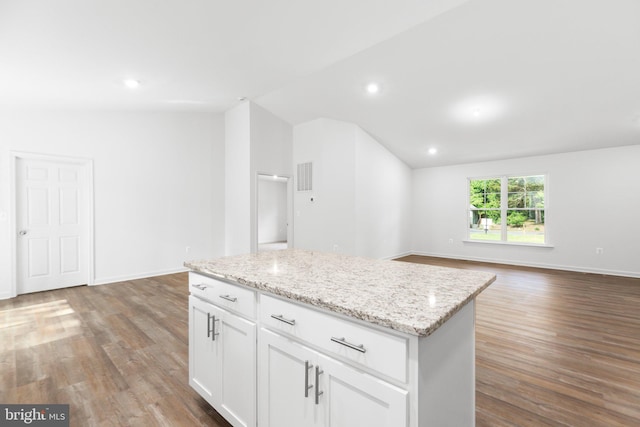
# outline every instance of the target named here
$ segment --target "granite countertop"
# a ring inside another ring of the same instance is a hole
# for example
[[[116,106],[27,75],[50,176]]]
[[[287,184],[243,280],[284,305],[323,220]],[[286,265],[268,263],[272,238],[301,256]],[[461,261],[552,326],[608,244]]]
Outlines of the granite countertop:
[[[419,336],[428,336],[494,281],[496,276],[490,273],[394,261],[380,260],[329,253],[291,249],[286,250],[265,252],[206,260],[185,262],[184,265],[194,271],[232,281],[247,286],[396,330]]]

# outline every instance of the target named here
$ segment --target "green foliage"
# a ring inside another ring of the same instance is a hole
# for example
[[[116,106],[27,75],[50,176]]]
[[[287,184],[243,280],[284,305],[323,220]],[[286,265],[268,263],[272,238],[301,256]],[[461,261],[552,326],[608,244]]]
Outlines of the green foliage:
[[[470,203],[475,207],[479,209],[487,208],[492,209],[490,208],[500,209],[500,200],[501,190],[500,179],[493,179],[489,180],[470,180]]]
[[[510,209],[507,213],[507,225],[516,228],[522,228],[526,221],[530,220],[536,224],[544,224],[544,175],[534,176],[510,177],[506,179],[507,189],[506,209]],[[481,225],[484,218],[490,218],[493,224],[501,224],[501,194],[502,178],[478,179],[469,181],[469,196],[471,215],[471,224]]]
[[[495,224],[500,223],[501,191],[501,183],[500,179],[491,179],[487,180],[470,180],[470,204],[474,207],[478,209],[477,214],[479,218],[491,218]]]
[[[525,212],[521,211],[510,211],[507,216],[507,223],[509,226],[516,227],[522,227],[524,223],[528,220],[528,216]]]

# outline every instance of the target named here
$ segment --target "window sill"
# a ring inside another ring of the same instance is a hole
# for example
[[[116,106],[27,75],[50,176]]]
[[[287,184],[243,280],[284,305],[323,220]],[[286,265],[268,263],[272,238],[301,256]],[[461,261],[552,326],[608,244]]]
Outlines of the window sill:
[[[462,243],[484,244],[495,245],[520,246],[530,247],[549,248],[554,248],[554,245],[548,244],[527,243],[515,242],[498,241],[486,240],[479,240],[464,239]]]

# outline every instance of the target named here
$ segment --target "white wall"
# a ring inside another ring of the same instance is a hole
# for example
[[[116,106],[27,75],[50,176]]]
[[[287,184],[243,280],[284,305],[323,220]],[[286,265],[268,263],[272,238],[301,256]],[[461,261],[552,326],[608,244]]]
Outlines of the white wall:
[[[195,113],[94,112],[86,111],[20,111],[0,111],[0,298],[9,297],[12,283],[11,270],[11,241],[15,236],[15,230],[10,230],[10,217],[14,209],[10,194],[9,151],[28,152],[94,159],[95,262],[95,283],[103,283],[182,270],[184,259],[218,256],[223,253],[224,223],[223,192],[224,148],[222,115]],[[187,245],[191,248],[190,253],[185,252]]]
[[[225,161],[226,239],[226,255],[233,255],[257,251],[257,182],[259,173],[284,176],[291,176],[292,126],[254,103],[247,101],[225,112],[225,137],[226,157]]]
[[[572,270],[635,276],[640,276],[640,176],[638,169],[640,145],[615,148],[437,168],[418,169],[413,172],[414,183],[413,192],[413,248],[415,253],[456,258],[480,260]],[[531,174],[548,173],[545,226],[551,248],[462,242],[466,238],[467,216],[466,182],[468,177],[476,177],[506,174]],[[596,247],[605,249],[603,255],[596,255]]]
[[[282,242],[287,241],[287,183],[283,181],[278,181],[268,178],[260,178],[258,181],[258,244],[265,243]]]
[[[410,168],[361,129],[357,127],[355,165],[356,181],[355,185],[356,254],[374,258],[388,258],[400,256],[408,253],[411,246],[410,229],[411,224],[412,172]]]
[[[225,151],[224,182],[225,190],[224,194],[225,216],[225,255],[234,255],[251,252],[251,179],[250,102],[245,102],[225,112]]]
[[[251,163],[251,185],[250,190],[251,210],[250,247],[253,252],[257,251],[258,234],[257,225],[258,202],[257,198],[258,190],[257,186],[258,174],[265,174],[292,177],[292,158],[293,130],[292,126],[263,108],[250,102]]]
[[[411,196],[411,170],[404,164],[356,125],[328,119],[319,119],[294,127],[294,164],[313,162],[313,192],[295,192],[295,247],[325,251],[333,251],[377,258],[388,258],[408,253],[410,248],[409,232]]]
[[[293,132],[293,165],[309,162],[313,162],[313,190],[309,192],[299,192],[294,190],[294,247],[304,249],[352,254],[356,252],[355,231],[355,137],[356,125],[327,119],[317,119],[294,127]]]

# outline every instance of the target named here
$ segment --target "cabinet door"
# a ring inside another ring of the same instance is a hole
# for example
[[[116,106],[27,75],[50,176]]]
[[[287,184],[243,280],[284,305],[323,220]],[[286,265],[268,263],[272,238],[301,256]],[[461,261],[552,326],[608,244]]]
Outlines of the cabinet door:
[[[215,406],[219,413],[235,427],[247,427],[256,425],[256,327],[254,323],[223,310],[216,309],[220,316],[220,321],[216,323],[217,341],[220,347],[216,355],[220,366],[220,376],[217,380],[219,389],[219,401]]]
[[[330,357],[320,355],[318,361],[321,372],[315,385],[322,393],[319,399],[322,415],[321,425],[335,427],[351,427],[356,426],[379,427],[408,427],[408,392],[379,379],[365,373],[361,372]]]
[[[190,385],[204,398],[230,423],[236,427],[251,427],[256,425],[256,327],[254,323],[230,313],[214,305],[190,295],[189,367]]]
[[[258,422],[261,427],[303,427],[316,425],[319,412],[314,402],[314,374],[315,364],[318,354],[294,341],[271,332],[262,328],[259,333],[259,354],[258,358],[259,366],[258,370],[259,376],[259,417]]]
[[[216,388],[216,371],[219,367],[216,363],[218,347],[213,335],[212,328],[215,307],[197,298],[190,296],[189,301],[190,312],[189,315],[189,384],[204,398],[213,406],[215,401],[219,400],[219,392]]]

